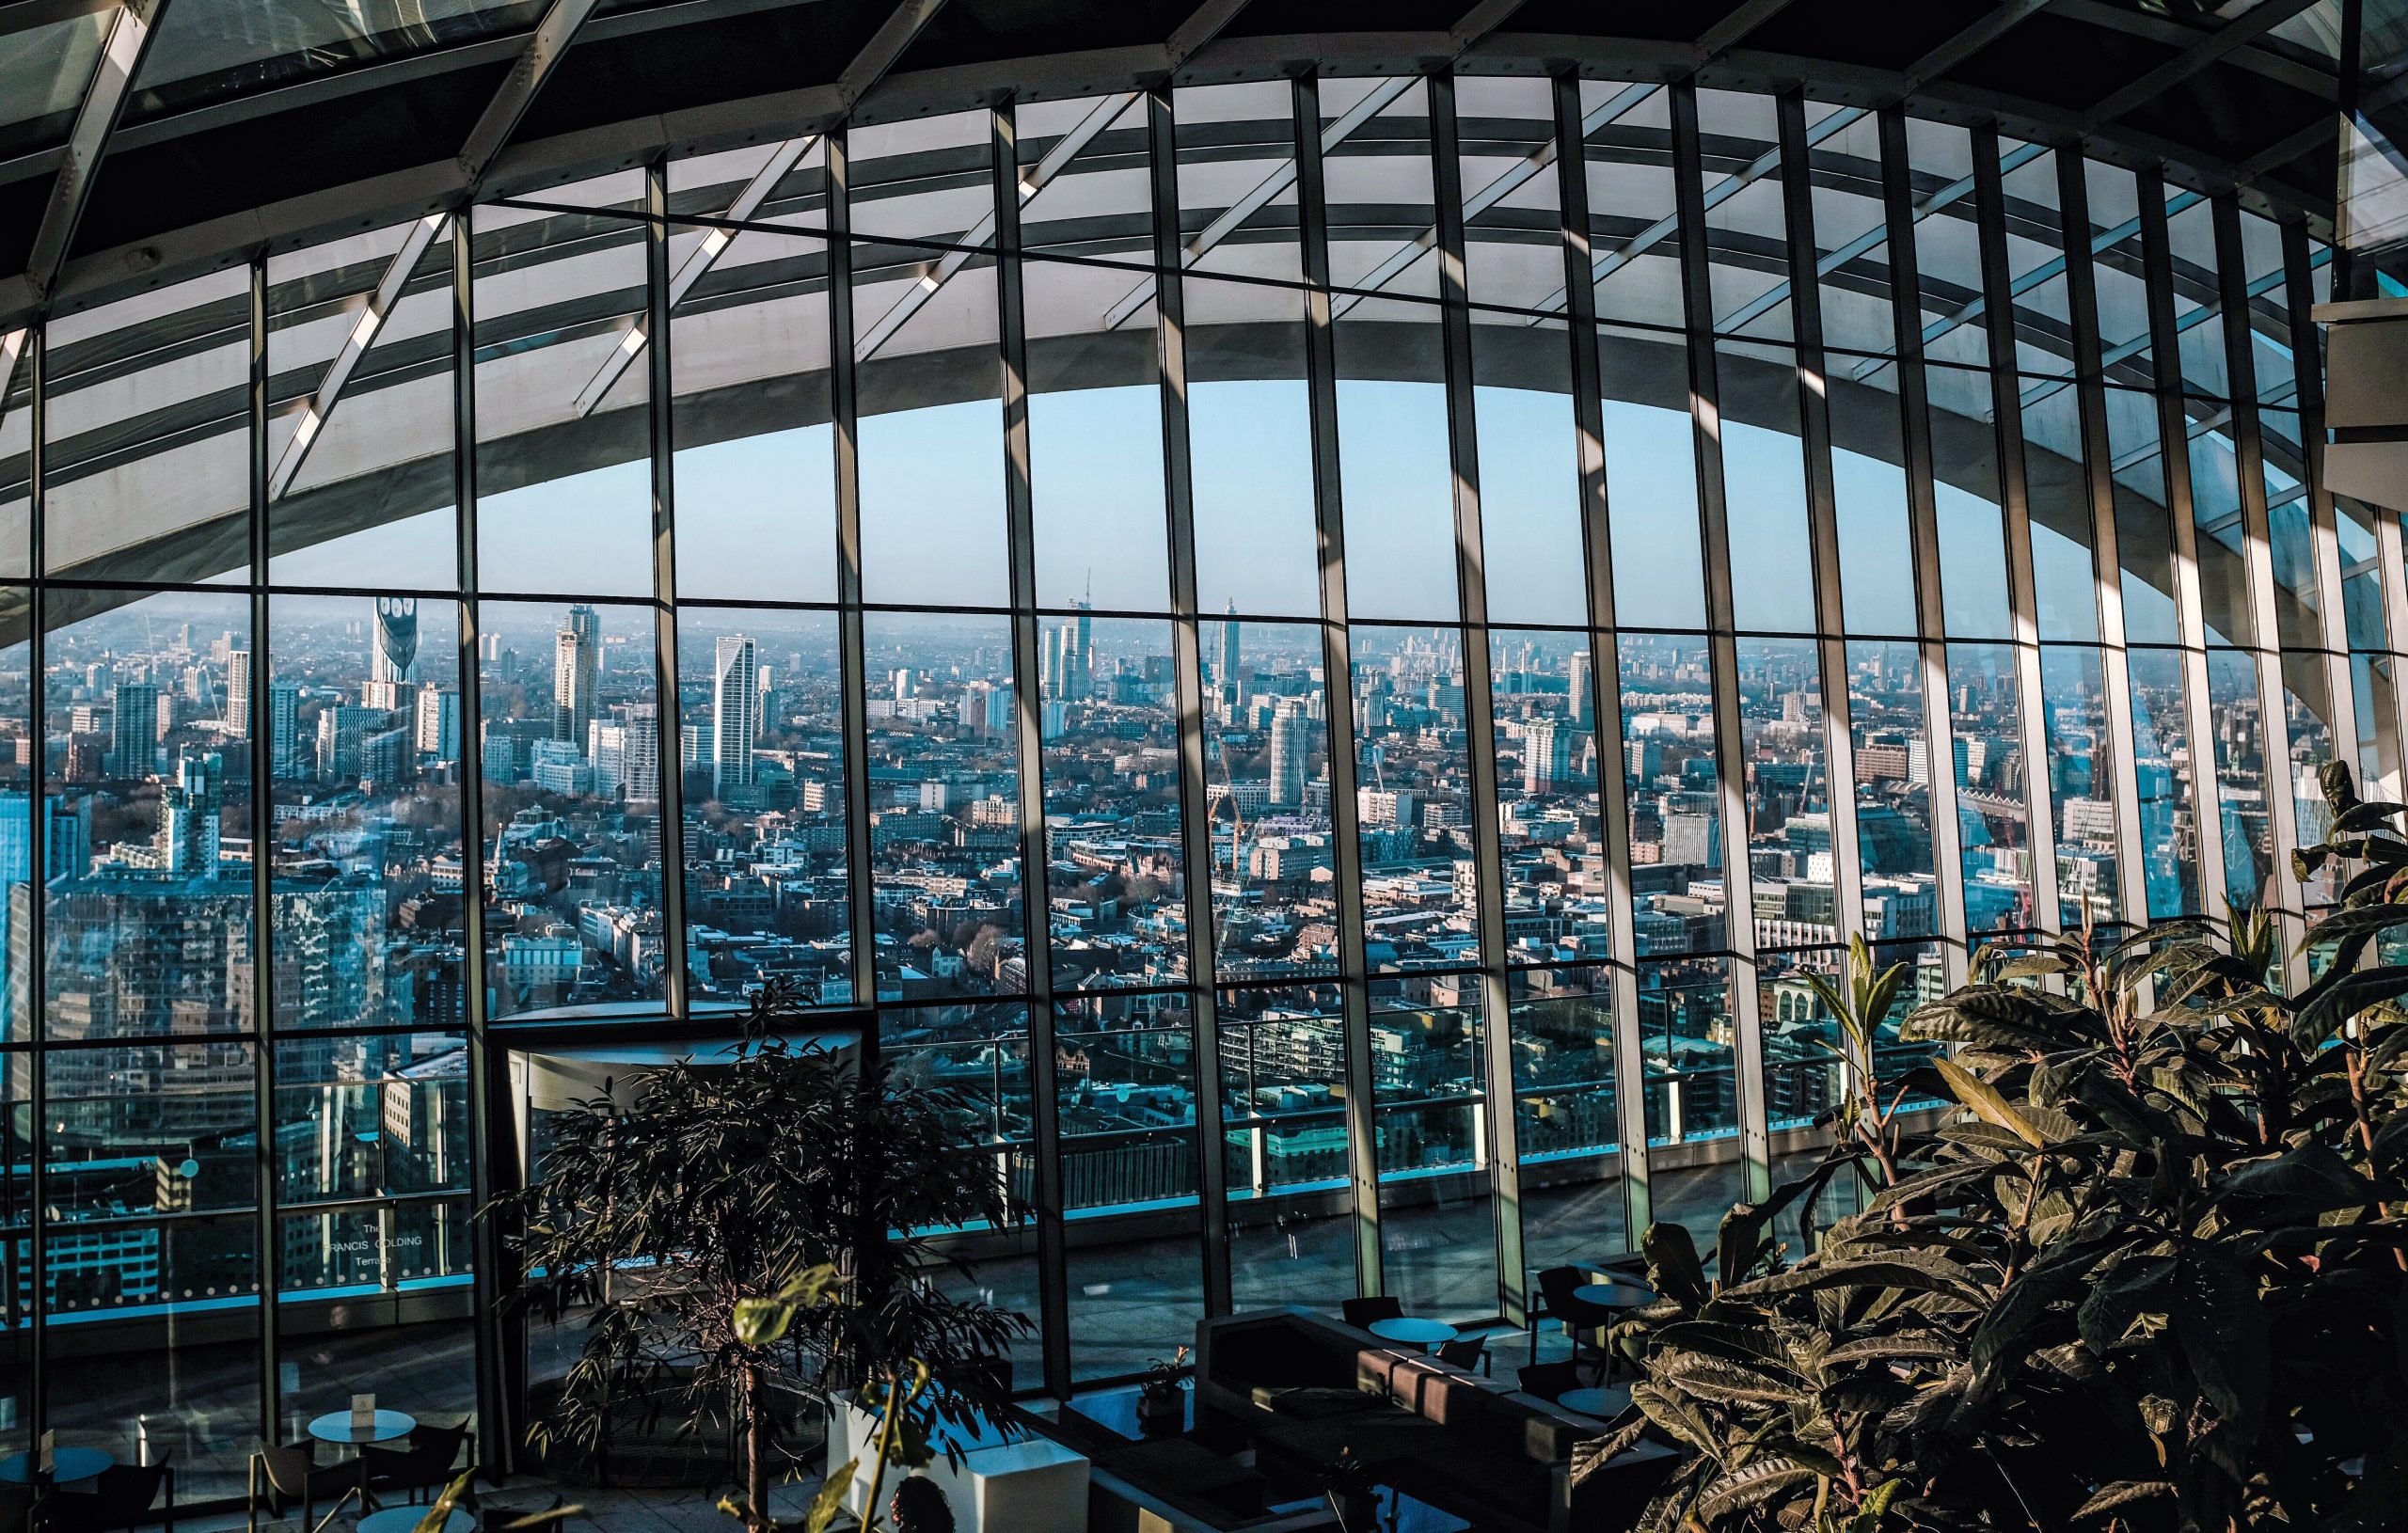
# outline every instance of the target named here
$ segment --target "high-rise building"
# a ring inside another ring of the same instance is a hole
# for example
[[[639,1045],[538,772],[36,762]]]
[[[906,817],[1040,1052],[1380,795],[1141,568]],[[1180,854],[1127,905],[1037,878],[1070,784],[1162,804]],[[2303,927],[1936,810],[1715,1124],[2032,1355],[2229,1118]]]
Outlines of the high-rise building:
[[[271,771],[276,778],[289,779],[299,776],[302,770],[299,753],[299,687],[292,682],[277,681],[271,685],[269,692],[269,723]]]
[[[628,704],[620,711],[625,730],[625,758],[624,776],[626,798],[632,802],[657,801],[661,792],[661,769],[658,710],[653,703]]]
[[[454,690],[439,690],[432,687],[421,687],[417,695],[415,749],[420,754],[441,761],[456,761],[459,757],[459,693]]]
[[[119,683],[115,689],[109,771],[120,778],[147,777],[154,772],[161,732],[159,726],[160,689],[151,683]]]
[[[596,709],[601,654],[598,614],[592,607],[581,604],[571,607],[556,636],[553,690],[553,738],[584,747]]]
[[[757,713],[755,648],[752,639],[742,635],[721,636],[717,645],[713,721],[713,777],[719,796],[726,797],[732,789],[749,788],[753,782],[753,752],[756,739]]]
[[[368,735],[386,726],[389,716],[384,711],[341,703],[325,708],[318,716],[317,751],[318,778],[322,783],[355,782],[363,776],[360,748]]]
[[[223,806],[223,759],[214,751],[206,756],[185,755],[178,761],[174,782],[162,790],[156,844],[157,866],[170,875],[190,877],[214,877],[218,866]]]
[[[1310,744],[1310,728],[1296,699],[1282,699],[1271,722],[1268,745],[1269,802],[1275,806],[1303,804]]]
[[[1573,731],[1550,718],[1533,723],[1529,730],[1525,747],[1524,788],[1525,794],[1537,795],[1549,792],[1571,776],[1570,757]]]
[[[417,599],[413,597],[379,596],[374,601],[374,636],[372,657],[371,681],[378,683],[404,683],[412,679],[418,642]]]
[[[1594,696],[1592,650],[1582,649],[1574,653],[1570,658],[1568,678],[1569,699],[1568,714],[1574,724],[1582,729],[1592,728],[1594,716]]]
[[[246,649],[230,649],[227,655],[227,691],[224,715],[228,733],[235,738],[246,738],[251,731],[251,668],[252,653]]]
[[[1238,702],[1242,677],[1242,632],[1235,601],[1232,597],[1227,604],[1220,644],[1218,672],[1214,679],[1225,702],[1233,705]]]

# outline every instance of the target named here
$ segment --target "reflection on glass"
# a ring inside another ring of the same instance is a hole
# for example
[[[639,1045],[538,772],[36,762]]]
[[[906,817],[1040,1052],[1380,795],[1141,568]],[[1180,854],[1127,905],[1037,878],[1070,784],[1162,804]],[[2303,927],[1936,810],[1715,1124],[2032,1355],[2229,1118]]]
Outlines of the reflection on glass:
[[[2273,884],[2273,832],[2267,799],[2269,787],[2258,663],[2247,652],[2210,648],[2206,656],[2210,728],[2214,736],[2215,766],[2226,882],[2223,899],[2241,909],[2272,909],[2280,893]]]
[[[1684,307],[1669,87],[1582,79],[1579,103],[1588,134],[1584,148],[1596,310],[1601,319],[1676,326],[1683,322]]]
[[[1730,959],[1691,957],[1640,966],[1639,1021],[1651,1175],[1651,1213],[1655,1220],[1684,1225],[1703,1248],[1709,1245],[1724,1213],[1745,1195],[1745,1167],[1741,1160],[1733,1022],[1730,1007]]]
[[[2022,930],[2036,925],[2023,750],[2021,703],[2015,650],[1999,644],[1951,644],[1947,653],[1965,920],[1970,934]],[[1926,772],[1938,769],[1927,749],[1921,766]]]
[[[2121,916],[2117,814],[2099,656],[2096,650],[2048,646],[2041,650],[2041,687],[2048,756],[2048,788],[2054,833],[2060,925],[2065,931],[2114,922]]]
[[[689,995],[696,1000],[736,1000],[773,979],[787,983],[802,1004],[843,1004],[852,1002],[846,797],[847,769],[836,619],[825,612],[687,607],[677,621],[680,782],[683,788],[686,937]]]
[[[1384,1285],[1402,1298],[1409,1313],[1479,1317],[1495,1309],[1497,1274],[1493,1202],[1490,1190],[1480,978],[1465,976],[1417,976],[1381,989],[1370,1019],[1375,1098],[1374,1133],[1382,1215]]]
[[[1511,1011],[1525,1266],[1533,1271],[1594,1260],[1598,1252],[1621,1249],[1625,1224],[1609,972],[1600,969],[1568,968],[1523,971],[1514,975]]]
[[[2134,649],[2129,655],[2134,739],[2135,782],[2148,920],[2159,921],[2200,913],[2198,784],[2188,737],[2188,684],[2181,654],[2166,650]]]
[[[227,978],[248,970],[254,932],[250,852],[252,848],[250,696],[230,685],[250,661],[249,605],[242,596],[90,592],[53,602],[45,658],[43,735],[64,746],[48,756],[45,1021],[48,1037],[63,1041],[251,1031],[253,988]]]
[[[1332,986],[1296,986],[1222,991],[1217,1009],[1233,1288],[1239,1310],[1289,1304],[1323,1304],[1332,1291],[1352,1291],[1356,1278],[1344,1107],[1345,1048],[1339,992]]]

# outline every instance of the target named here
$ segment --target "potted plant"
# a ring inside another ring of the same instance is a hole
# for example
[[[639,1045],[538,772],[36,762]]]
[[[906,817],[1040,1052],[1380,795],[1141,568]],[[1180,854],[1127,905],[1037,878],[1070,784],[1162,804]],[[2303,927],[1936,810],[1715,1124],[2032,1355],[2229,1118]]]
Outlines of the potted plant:
[[[783,1445],[806,1408],[873,1410],[878,1441],[896,1462],[915,1462],[935,1419],[963,1423],[1004,1409],[1009,1395],[1003,1357],[1026,1319],[943,1290],[929,1278],[944,1262],[929,1232],[973,1225],[1003,1225],[1017,1216],[988,1156],[960,1134],[954,1098],[777,1035],[801,1017],[792,992],[775,985],[755,995],[736,1058],[705,1068],[685,1060],[647,1071],[631,1099],[601,1097],[560,1116],[538,1179],[489,1205],[525,1275],[513,1304],[548,1315],[585,1310],[586,1338],[555,1408],[530,1431],[534,1443],[599,1450],[629,1399],[679,1418],[681,1432],[732,1432],[742,1491],[723,1503],[753,1533],[773,1533],[766,1494],[772,1474],[804,1467]]]
[[[1325,1498],[1343,1533],[1375,1533],[1378,1521],[1377,1485],[1364,1462],[1349,1448],[1341,1448],[1339,1456],[1323,1467],[1321,1478]]]
[[[1154,1358],[1141,1385],[1137,1406],[1137,1419],[1142,1436],[1174,1434],[1184,1430],[1186,1416],[1184,1396],[1189,1381],[1191,1349],[1181,1344],[1169,1358]]]

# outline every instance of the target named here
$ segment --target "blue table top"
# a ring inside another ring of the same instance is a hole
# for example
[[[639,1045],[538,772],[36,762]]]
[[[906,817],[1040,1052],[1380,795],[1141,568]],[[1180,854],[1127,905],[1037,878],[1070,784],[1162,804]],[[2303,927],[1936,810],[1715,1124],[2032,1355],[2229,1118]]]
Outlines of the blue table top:
[[[86,1447],[62,1446],[55,1449],[53,1483],[67,1484],[95,1478],[116,1463],[114,1456],[104,1450]],[[30,1482],[34,1462],[33,1454],[22,1452],[0,1458],[0,1481],[22,1484]]]
[[[308,1429],[310,1437],[332,1444],[383,1443],[405,1436],[416,1430],[417,1420],[406,1413],[379,1409],[375,1413],[373,1429],[363,1432],[355,1428],[349,1411],[331,1412],[311,1420]]]

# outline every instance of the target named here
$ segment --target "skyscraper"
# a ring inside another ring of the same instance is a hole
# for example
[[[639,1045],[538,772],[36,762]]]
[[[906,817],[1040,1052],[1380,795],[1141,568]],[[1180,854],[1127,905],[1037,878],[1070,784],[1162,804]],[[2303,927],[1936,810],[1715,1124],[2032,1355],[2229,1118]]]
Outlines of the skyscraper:
[[[573,605],[556,636],[553,737],[584,748],[594,715],[600,668],[599,617],[590,605]]]
[[[115,687],[110,770],[119,778],[147,777],[153,772],[159,737],[159,689],[150,683],[120,683]]]
[[[156,845],[158,867],[172,875],[192,877],[214,877],[217,869],[223,802],[223,762],[217,753],[203,757],[184,756],[177,764],[175,782],[162,792]]]
[[[1570,731],[1550,718],[1531,724],[1527,737],[1524,766],[1524,790],[1526,794],[1535,795],[1550,791],[1554,785],[1569,776]]]
[[[272,775],[280,778],[293,778],[302,774],[298,754],[298,711],[299,688],[291,682],[277,682],[271,685],[269,697],[271,761]]]
[[[1309,751],[1307,722],[1297,700],[1283,698],[1271,723],[1269,734],[1269,802],[1275,805],[1301,804],[1305,798],[1307,761]]]
[[[1584,729],[1592,726],[1593,717],[1592,655],[1591,650],[1583,649],[1574,653],[1569,662],[1569,716],[1574,724]]]
[[[625,706],[624,767],[626,799],[639,802],[657,800],[661,795],[660,741],[657,708],[652,703]]]
[[[1219,672],[1215,679],[1226,696],[1234,697],[1230,689],[1238,685],[1242,656],[1241,625],[1237,617],[1236,605],[1232,597],[1227,606],[1219,656]]]
[[[250,732],[251,696],[251,652],[246,649],[230,649],[227,657],[227,696],[224,715],[229,734],[236,738],[246,738]]]
[[[756,737],[756,659],[753,640],[740,634],[721,636],[717,645],[713,722],[714,745],[714,779],[718,795],[724,798],[732,789],[749,788],[753,782],[753,752]]]
[[[401,683],[411,679],[418,641],[417,600],[413,597],[379,597],[374,602],[375,620],[371,681],[382,683]]]
[[[419,689],[416,709],[416,751],[442,761],[457,760],[459,756],[459,694],[452,690],[440,690],[429,687]]]

